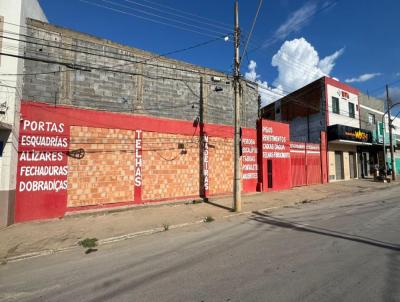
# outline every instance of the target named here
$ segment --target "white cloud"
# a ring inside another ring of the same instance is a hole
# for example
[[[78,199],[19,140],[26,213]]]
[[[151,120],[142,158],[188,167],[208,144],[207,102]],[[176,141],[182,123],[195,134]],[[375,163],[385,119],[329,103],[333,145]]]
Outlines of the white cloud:
[[[255,82],[258,84],[258,91],[261,97],[261,105],[264,106],[282,97],[284,94],[282,90],[279,87],[275,88],[270,87],[266,81],[263,81],[259,80],[260,76],[256,71],[257,64],[255,61],[251,60],[248,66],[248,72],[245,73],[245,79]]]
[[[318,53],[312,45],[303,38],[301,38],[285,42],[277,53],[272,57],[272,66],[277,67],[278,69],[278,77],[274,80],[274,85],[281,86],[283,90],[292,91],[302,87],[307,84],[323,76],[330,74],[335,65],[337,59],[343,54],[344,50],[343,48],[328,56],[320,60]]]
[[[249,80],[254,82],[260,77],[256,72],[257,63],[255,61],[251,60],[248,66],[248,69],[249,71],[245,73],[245,78]]]
[[[343,54],[344,50],[344,48],[341,48],[341,49],[328,56],[321,60],[320,61],[318,65],[319,69],[325,74],[330,74],[330,73],[335,65],[335,61]]]
[[[400,76],[400,72],[398,72],[394,75],[396,76]]]
[[[302,27],[306,25],[311,16],[314,15],[317,9],[317,2],[308,2],[299,9],[293,12],[288,18],[276,31],[274,35],[275,38],[282,39],[286,38],[290,33],[299,31]]]
[[[350,78],[345,80],[345,82],[349,83],[358,82],[364,82],[374,78],[382,75],[382,73],[366,73],[354,78]]]
[[[289,92],[296,90],[323,76],[330,74],[336,63],[336,61],[344,52],[343,48],[320,60],[318,53],[310,43],[303,38],[285,41],[277,53],[273,56],[271,64],[278,69],[278,76],[273,82],[274,87],[262,81],[260,75],[257,74],[256,69],[257,65],[255,61],[251,61],[248,67],[249,71],[245,73],[245,78],[252,81],[256,81],[259,85],[259,92],[261,96],[263,106],[273,102]]]
[[[302,28],[308,24],[313,16],[318,12],[329,8],[335,6],[336,2],[329,0],[322,3],[314,0],[306,2],[302,7],[291,13],[284,23],[280,25],[271,38],[264,42],[264,48],[276,42],[284,39],[290,34],[295,32],[299,32]]]

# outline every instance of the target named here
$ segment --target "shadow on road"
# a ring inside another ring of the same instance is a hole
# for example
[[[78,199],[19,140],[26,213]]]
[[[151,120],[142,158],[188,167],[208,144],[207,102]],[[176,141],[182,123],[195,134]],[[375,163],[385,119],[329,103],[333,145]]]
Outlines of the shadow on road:
[[[344,233],[331,230],[319,227],[307,225],[302,224],[279,218],[274,217],[260,212],[256,210],[250,218],[250,219],[258,222],[267,224],[283,228],[292,229],[297,231],[306,232],[327,236],[348,240],[357,242],[369,245],[383,248],[396,251],[400,251],[400,245],[381,241],[366,237]]]
[[[227,206],[220,204],[217,203],[209,200],[207,198],[206,200],[205,198],[204,203],[220,208],[227,210],[231,212],[233,211],[233,209]]]

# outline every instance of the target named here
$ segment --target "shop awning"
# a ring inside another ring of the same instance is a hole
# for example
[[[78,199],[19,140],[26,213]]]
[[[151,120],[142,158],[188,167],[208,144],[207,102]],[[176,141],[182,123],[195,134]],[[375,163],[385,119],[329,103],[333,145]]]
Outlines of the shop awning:
[[[357,128],[343,125],[335,124],[337,125],[328,126],[327,133],[328,141],[330,142],[337,141],[335,142],[346,143],[356,145],[363,145],[367,144],[372,145],[372,131]]]

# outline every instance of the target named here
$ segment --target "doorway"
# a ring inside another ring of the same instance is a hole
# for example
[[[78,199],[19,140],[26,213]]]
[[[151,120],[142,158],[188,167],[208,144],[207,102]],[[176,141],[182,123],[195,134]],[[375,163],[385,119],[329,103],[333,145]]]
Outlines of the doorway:
[[[357,177],[356,164],[356,160],[355,153],[353,152],[349,152],[349,164],[350,178],[353,179]]]
[[[268,183],[268,188],[272,188],[273,186],[273,180],[272,176],[273,178],[272,171],[272,160],[268,160],[267,163],[267,167]]]
[[[343,174],[343,153],[340,151],[335,151],[335,164],[336,180],[340,180],[344,179]]]

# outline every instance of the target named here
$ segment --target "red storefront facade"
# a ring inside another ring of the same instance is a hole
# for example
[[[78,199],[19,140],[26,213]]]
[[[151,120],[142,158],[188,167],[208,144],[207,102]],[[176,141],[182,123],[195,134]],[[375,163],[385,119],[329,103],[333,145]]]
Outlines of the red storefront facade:
[[[211,124],[199,125],[191,122],[73,108],[65,106],[53,106],[43,103],[22,101],[21,116],[15,222],[62,217],[69,212],[130,205],[169,200],[182,200],[231,194],[233,174],[233,127]],[[305,146],[306,182],[297,180],[304,172],[298,167],[302,162],[297,152],[292,152],[288,125],[272,121],[260,120],[256,129],[242,128],[242,192],[271,191],[287,189],[297,185],[306,185],[324,182],[323,172],[327,161],[322,159],[325,144]]]

